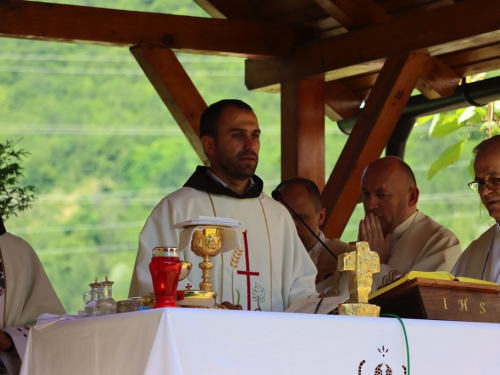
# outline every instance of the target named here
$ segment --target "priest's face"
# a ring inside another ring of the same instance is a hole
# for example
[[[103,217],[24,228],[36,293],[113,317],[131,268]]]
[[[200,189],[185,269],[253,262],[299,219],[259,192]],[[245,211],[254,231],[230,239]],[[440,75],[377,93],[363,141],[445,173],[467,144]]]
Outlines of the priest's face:
[[[284,201],[290,206],[307,225],[318,235],[320,226],[322,225],[326,215],[326,210],[323,208],[317,212],[307,190],[304,186],[297,184],[286,184],[279,189],[283,196]],[[299,236],[305,248],[309,251],[318,241],[301,222],[291,213],[293,219]]]
[[[366,215],[371,213],[378,218],[384,235],[391,233],[410,216],[416,211],[416,201],[412,198],[415,193],[412,189],[417,189],[417,200],[418,198],[418,189],[410,186],[403,172],[398,168],[397,163],[389,159],[379,159],[367,168],[363,174],[361,187],[363,204]]]
[[[254,175],[258,162],[258,155],[260,148],[260,131],[257,119],[255,115],[252,111],[243,110],[232,106],[225,107],[219,116],[217,124],[217,135],[214,141],[212,155],[209,155],[211,163],[211,167],[222,180],[228,179],[245,180]]]
[[[498,148],[498,144],[493,144],[492,146],[477,154],[474,164],[475,177],[475,181],[482,182],[500,178],[500,148]],[[484,184],[480,185],[479,192],[482,202],[487,209],[490,216],[494,218],[496,221],[500,222],[500,189],[493,190]]]

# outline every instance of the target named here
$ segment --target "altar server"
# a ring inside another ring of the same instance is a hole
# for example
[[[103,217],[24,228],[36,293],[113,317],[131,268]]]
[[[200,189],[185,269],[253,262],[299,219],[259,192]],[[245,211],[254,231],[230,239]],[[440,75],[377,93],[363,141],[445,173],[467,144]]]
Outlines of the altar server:
[[[1,264],[0,271],[0,374],[4,374],[5,369],[12,375],[19,373],[22,358],[24,354],[27,338],[29,332],[27,327],[35,324],[38,316],[44,313],[64,314],[65,311],[56,294],[48,278],[38,257],[30,245],[21,238],[6,232],[4,225],[0,217],[0,260]]]
[[[379,254],[381,265],[380,273],[374,274],[372,290],[388,284],[412,270],[423,271],[450,271],[461,253],[459,240],[452,232],[421,212],[417,208],[419,192],[414,175],[410,167],[401,159],[394,157],[384,157],[369,164],[363,173],[361,182],[362,200],[366,216],[359,224],[359,240],[368,242],[371,250]],[[346,276],[338,273],[332,289],[330,293],[334,295],[348,293]]]
[[[452,272],[456,276],[462,276],[492,281],[500,283],[500,165],[500,135],[497,135],[480,143],[473,151],[476,154],[474,164],[475,180],[468,185],[474,192],[479,193],[481,201],[488,211],[489,215],[496,220],[494,225],[469,245],[456,264]]]
[[[129,293],[130,296],[145,295],[152,291],[151,275],[148,268],[153,248],[157,246],[178,246],[179,230],[170,229],[171,225],[191,219],[200,215],[226,217],[241,221],[244,226],[236,228],[242,240],[242,248],[210,258],[215,267],[211,270],[212,289],[218,293],[218,302],[228,301],[232,305],[240,305],[246,310],[284,311],[293,301],[317,295],[314,286],[316,269],[299,238],[292,220],[285,207],[263,193],[263,182],[255,173],[258,162],[261,132],[256,116],[251,107],[239,100],[224,100],[211,105],[205,110],[200,119],[200,135],[202,144],[211,164],[209,168],[199,166],[182,188],[164,198],[155,208],[147,220],[139,238],[139,248]],[[197,266],[202,259],[187,249],[181,256],[194,264],[188,279],[190,284],[197,286],[201,280],[201,271]]]

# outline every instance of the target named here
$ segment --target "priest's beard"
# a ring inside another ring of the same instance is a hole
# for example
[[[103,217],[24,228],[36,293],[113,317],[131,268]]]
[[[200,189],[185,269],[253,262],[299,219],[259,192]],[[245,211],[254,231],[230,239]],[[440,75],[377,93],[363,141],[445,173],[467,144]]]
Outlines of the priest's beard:
[[[258,154],[251,150],[249,151],[244,151],[240,152],[235,156],[230,156],[224,153],[219,153],[216,158],[217,161],[222,170],[228,175],[240,180],[244,180],[247,179],[255,174],[255,171],[258,164]],[[255,162],[249,163],[239,159],[247,155],[255,157]]]

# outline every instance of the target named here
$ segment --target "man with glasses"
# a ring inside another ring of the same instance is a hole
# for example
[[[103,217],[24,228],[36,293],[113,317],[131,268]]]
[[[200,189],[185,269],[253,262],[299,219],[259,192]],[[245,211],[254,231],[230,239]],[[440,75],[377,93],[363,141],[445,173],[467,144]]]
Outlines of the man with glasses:
[[[472,242],[459,259],[456,264],[452,272],[455,276],[463,276],[497,282],[500,282],[500,170],[500,135],[497,135],[480,143],[473,151],[476,154],[474,164],[475,180],[468,185],[474,192],[479,193],[481,201],[488,211],[490,216],[496,220],[496,223],[476,240]]]

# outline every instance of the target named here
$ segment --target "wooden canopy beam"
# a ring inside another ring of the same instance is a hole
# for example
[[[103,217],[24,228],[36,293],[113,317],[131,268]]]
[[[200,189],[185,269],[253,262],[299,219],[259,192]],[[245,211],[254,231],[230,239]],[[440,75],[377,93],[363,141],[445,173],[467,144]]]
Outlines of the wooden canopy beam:
[[[248,21],[215,19],[143,12],[26,1],[17,1],[1,0],[0,5],[0,37],[5,37],[85,44],[93,44],[123,47],[130,47],[143,42],[168,48],[180,52],[270,59],[289,57],[292,45],[300,41],[304,42],[307,37],[307,31],[281,24]]]
[[[360,29],[326,39],[297,46],[291,58],[280,61],[267,61],[247,60],[245,83],[250,90],[260,89],[266,91],[283,82],[301,79],[326,72],[326,81],[379,70],[386,58],[427,48],[431,55],[437,55],[496,42],[500,39],[500,2],[496,0],[477,0],[462,2],[397,19],[370,27]],[[481,22],[469,22],[472,18]]]
[[[373,0],[314,0],[320,6],[344,27],[349,30],[353,30],[362,26],[369,26],[374,25],[392,20],[392,18],[378,5],[373,2]]]
[[[332,121],[336,121],[344,119],[349,119],[355,117],[363,101],[356,95],[343,83],[337,80],[338,81],[332,81],[325,83],[325,113]]]
[[[194,2],[210,15],[213,18],[237,20],[246,20],[259,19],[252,6],[250,5],[248,0],[237,0],[239,1],[231,0],[194,0]]]
[[[324,77],[323,75],[306,80],[288,82],[282,85],[281,96],[281,174],[282,180],[297,176],[310,179],[316,183],[321,192],[325,183],[325,109],[324,86]]]
[[[209,162],[199,138],[199,122],[202,112],[208,107],[177,58],[171,50],[156,46],[143,43],[130,49],[131,52],[143,70],[162,100],[169,110],[188,140],[203,163],[208,166]]]
[[[460,81],[460,77],[436,57],[432,57],[426,64],[416,87],[427,99],[433,99],[451,96],[457,87]],[[350,30],[357,28],[375,25],[393,20],[393,17],[386,13],[384,9],[370,0],[314,0],[318,3],[329,2],[339,8],[355,21],[353,25],[343,25]]]
[[[424,67],[423,71],[419,80],[417,83],[416,87],[428,100],[446,97],[453,95],[461,79],[459,75],[436,57],[432,57],[427,62]]]
[[[391,58],[386,61],[373,88],[372,92],[365,105],[322,193],[322,200],[327,212],[326,219],[323,225],[323,231],[328,238],[339,238],[343,231],[360,197],[360,182],[362,173],[368,164],[379,158],[390,137],[420,75],[424,65],[429,57],[424,54],[411,53],[400,57]]]

